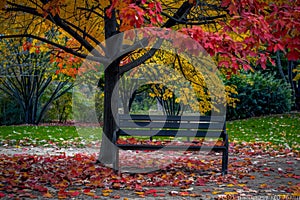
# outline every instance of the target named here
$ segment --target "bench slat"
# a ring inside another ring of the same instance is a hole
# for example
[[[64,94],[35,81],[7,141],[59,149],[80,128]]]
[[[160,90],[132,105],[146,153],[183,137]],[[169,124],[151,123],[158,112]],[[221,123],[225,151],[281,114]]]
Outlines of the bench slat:
[[[123,150],[161,150],[165,151],[172,150],[188,150],[192,151],[201,150],[205,150],[207,151],[212,150],[216,151],[217,150],[226,150],[226,147],[224,146],[196,146],[178,145],[180,146],[174,145],[140,145],[118,144],[117,146]]]
[[[138,129],[140,130],[132,129],[120,129],[118,133],[121,136],[163,136],[182,137],[221,137],[224,133],[221,131],[200,131],[182,130],[144,130]]]
[[[138,122],[132,121],[120,121],[118,125],[119,127],[126,128],[159,128],[163,129],[167,128],[182,129],[213,129],[222,130],[224,126],[224,124],[220,123],[190,123],[182,122],[178,123],[170,122],[150,122],[136,121]]]
[[[138,120],[165,121],[169,120],[172,121],[197,121],[195,122],[204,121],[223,122],[225,121],[225,117],[223,116],[212,116],[214,117],[208,116],[190,116],[186,115],[182,116],[173,116],[155,115],[129,115],[123,114],[125,115],[119,115],[119,120]]]

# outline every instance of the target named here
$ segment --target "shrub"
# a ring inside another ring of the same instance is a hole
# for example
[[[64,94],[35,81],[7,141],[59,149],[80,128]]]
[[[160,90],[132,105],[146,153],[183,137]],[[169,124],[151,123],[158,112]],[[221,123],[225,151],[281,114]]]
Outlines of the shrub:
[[[19,104],[11,97],[2,93],[0,93],[0,125],[5,125],[18,124],[22,123],[22,118],[23,114]]]
[[[263,74],[260,72],[256,72],[254,73],[243,73],[239,75],[235,75],[230,79],[225,81],[225,85],[233,85],[237,86],[237,90],[238,94],[234,94],[231,96],[238,98],[240,102],[237,102],[235,108],[231,107],[227,107],[227,119],[231,120],[234,119],[248,118],[249,117],[280,113],[289,112],[291,109],[293,101],[292,96],[292,91],[289,84],[280,79],[275,78],[274,74],[267,73]]]

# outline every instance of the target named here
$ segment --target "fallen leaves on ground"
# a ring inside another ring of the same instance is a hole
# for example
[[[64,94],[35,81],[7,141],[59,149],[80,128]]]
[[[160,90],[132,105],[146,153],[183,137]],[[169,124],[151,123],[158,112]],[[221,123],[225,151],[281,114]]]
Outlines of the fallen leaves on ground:
[[[137,197],[161,197],[170,196],[193,197],[197,198],[201,197],[214,196],[220,199],[237,196],[248,196],[260,194],[273,194],[282,195],[299,196],[300,190],[300,185],[299,181],[300,177],[299,170],[294,170],[299,160],[299,152],[295,152],[289,149],[274,149],[269,143],[242,143],[238,144],[231,144],[230,148],[231,156],[229,163],[229,173],[223,177],[219,172],[221,168],[221,160],[220,155],[210,154],[203,157],[194,152],[187,152],[182,156],[178,157],[174,156],[172,162],[168,165],[160,170],[149,173],[116,173],[110,168],[100,164],[95,164],[97,158],[97,154],[86,154],[82,153],[69,156],[63,153],[60,155],[39,155],[19,154],[11,155],[1,154],[0,159],[0,197],[15,198],[34,198],[38,197],[49,198],[58,198],[63,199],[81,197],[101,198],[102,197],[117,199],[121,198],[122,191],[126,191]],[[270,182],[262,182],[262,177],[268,178],[269,177],[280,180],[285,179],[289,181],[286,185],[274,185]],[[132,156],[133,151],[124,151],[121,161],[121,165],[125,165],[129,163],[126,158]],[[271,164],[278,159],[284,160],[285,157],[285,168],[279,168]],[[251,181],[258,181],[258,186],[254,189]],[[142,158],[135,157],[137,160]]]
[[[185,141],[163,140],[143,140],[137,139],[133,137],[129,137],[131,138],[119,138],[117,142],[119,144],[125,145],[128,144],[128,145],[133,144],[152,145],[157,146],[167,145],[186,146],[224,146],[224,142],[220,140],[214,140],[210,141],[202,139],[196,139],[196,138],[192,141]]]

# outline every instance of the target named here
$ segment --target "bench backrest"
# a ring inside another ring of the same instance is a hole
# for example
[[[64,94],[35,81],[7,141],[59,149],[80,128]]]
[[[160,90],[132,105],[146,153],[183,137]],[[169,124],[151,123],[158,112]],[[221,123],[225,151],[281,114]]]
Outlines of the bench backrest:
[[[225,137],[226,131],[225,121],[225,117],[221,116],[175,116],[153,115],[118,115],[119,118],[117,124],[119,128],[118,135],[128,136],[156,136],[191,137]]]

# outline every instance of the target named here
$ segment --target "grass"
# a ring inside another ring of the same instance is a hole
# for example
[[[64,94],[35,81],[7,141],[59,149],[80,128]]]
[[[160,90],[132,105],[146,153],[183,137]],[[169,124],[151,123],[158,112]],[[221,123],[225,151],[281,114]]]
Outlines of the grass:
[[[300,113],[293,114],[288,114],[268,116],[227,122],[227,131],[231,142],[235,141],[240,142],[246,141],[247,142],[262,141],[267,142],[271,142],[276,145],[300,150]],[[64,126],[0,126],[0,142],[4,145],[14,145],[19,144],[26,145],[41,145],[48,146],[51,142],[61,146],[66,146],[70,145],[83,146],[92,141],[98,141],[101,139],[102,127],[86,127]]]
[[[261,117],[253,118],[242,120],[231,121],[227,123],[227,130],[229,137],[231,141],[243,141],[252,142],[257,141],[270,142],[276,145],[295,149],[300,150],[300,113],[294,113],[292,114],[287,114],[267,116]]]
[[[55,144],[59,146],[68,146],[72,144],[76,146],[84,145],[91,141],[96,141],[101,139],[102,127],[86,127],[64,126],[24,126],[0,126],[0,141],[2,141],[2,144],[13,145],[17,144],[28,145],[42,145],[46,146],[51,144]]]

